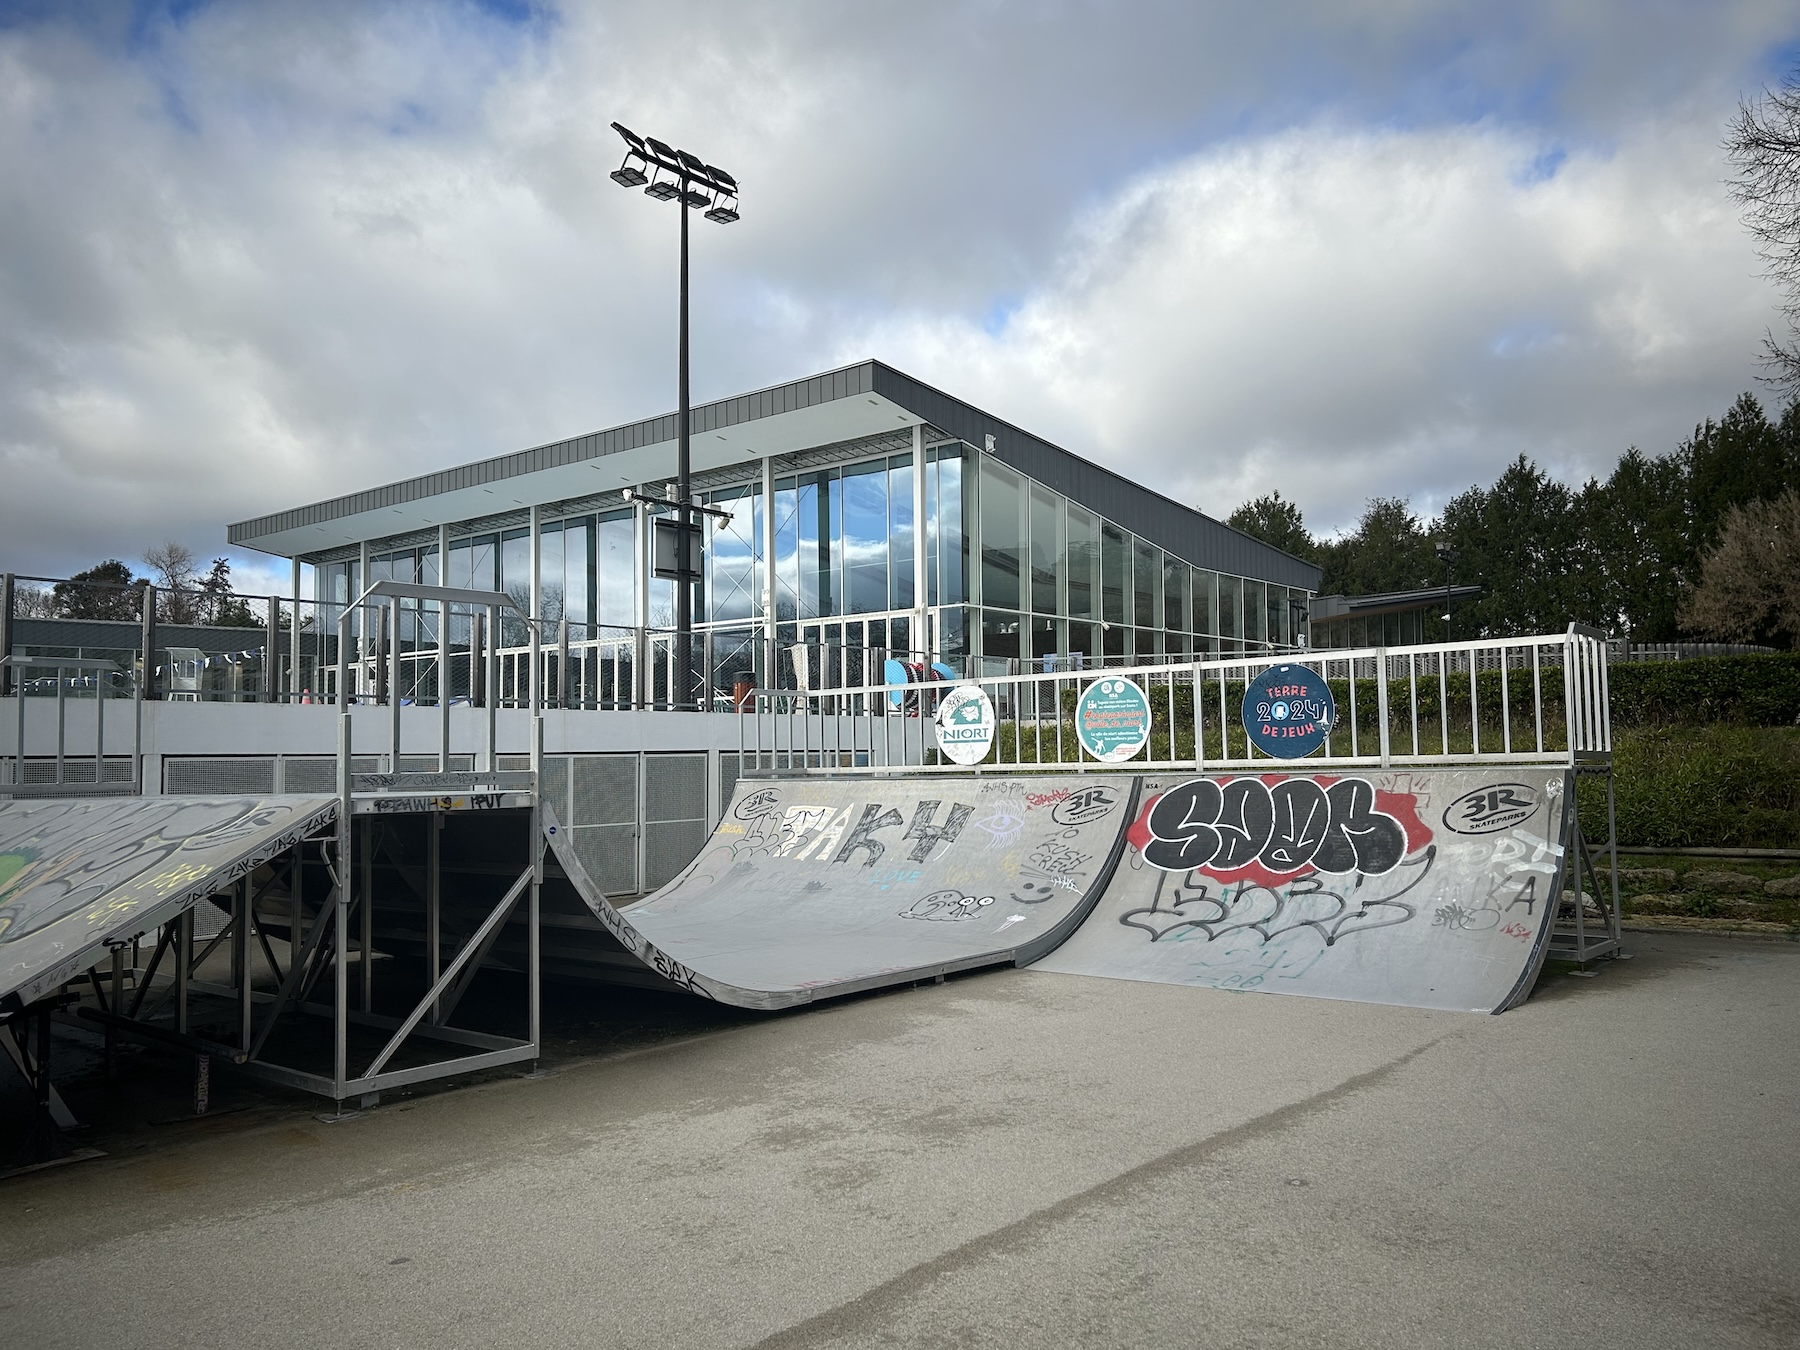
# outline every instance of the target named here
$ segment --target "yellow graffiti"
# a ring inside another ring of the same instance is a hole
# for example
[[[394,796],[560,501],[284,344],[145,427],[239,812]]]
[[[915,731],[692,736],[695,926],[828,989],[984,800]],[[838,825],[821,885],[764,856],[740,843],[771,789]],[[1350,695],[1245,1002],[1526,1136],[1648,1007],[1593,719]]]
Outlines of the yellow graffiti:
[[[149,889],[160,895],[165,895],[170,892],[191,884],[207,876],[212,869],[204,864],[190,863],[183,863],[150,879],[147,884]]]

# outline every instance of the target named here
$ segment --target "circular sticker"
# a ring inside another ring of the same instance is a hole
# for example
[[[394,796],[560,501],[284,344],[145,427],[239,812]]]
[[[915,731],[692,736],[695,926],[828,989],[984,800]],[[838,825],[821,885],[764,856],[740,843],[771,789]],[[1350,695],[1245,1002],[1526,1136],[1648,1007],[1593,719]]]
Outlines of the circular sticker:
[[[985,692],[977,685],[961,685],[954,688],[940,703],[935,716],[939,747],[950,760],[960,765],[974,765],[985,759],[993,743],[997,722],[994,706]]]
[[[1242,705],[1241,720],[1252,745],[1272,756],[1287,759],[1304,757],[1324,744],[1335,719],[1335,704],[1326,682],[1315,672],[1299,664],[1273,667],[1248,683]]]
[[[1078,700],[1075,713],[1076,732],[1081,745],[1089,755],[1103,763],[1117,763],[1131,759],[1147,746],[1151,727],[1150,702],[1144,690],[1134,682],[1122,677],[1104,677],[1089,684]]]

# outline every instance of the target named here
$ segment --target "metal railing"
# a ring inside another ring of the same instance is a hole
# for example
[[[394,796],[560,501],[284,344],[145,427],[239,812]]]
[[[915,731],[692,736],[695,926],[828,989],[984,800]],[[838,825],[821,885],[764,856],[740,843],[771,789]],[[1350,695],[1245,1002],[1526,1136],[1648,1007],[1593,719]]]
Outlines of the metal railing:
[[[838,691],[755,690],[745,702],[739,737],[742,772],[888,772],[896,770],[967,772],[939,751],[932,714],[949,690],[973,685],[987,693],[999,722],[983,770],[1036,770],[1047,766],[1190,770],[1272,768],[1298,762],[1271,757],[1253,744],[1236,714],[1247,683],[1276,666],[1302,666],[1327,680],[1339,709],[1321,750],[1303,761],[1309,766],[1369,766],[1490,763],[1565,764],[1610,762],[1611,744],[1605,642],[1596,631],[1573,624],[1566,633],[1505,639],[1232,658],[1081,672],[1026,673],[931,684],[885,685]],[[1095,679],[1124,677],[1140,685],[1152,706],[1148,743],[1135,758],[1104,766],[1083,747],[1073,725],[1076,698]]]
[[[135,669],[122,669],[112,661],[71,658],[24,658],[0,655],[0,670],[9,675],[16,718],[11,755],[1,760],[0,795],[23,796],[134,794],[141,790],[142,754],[142,684]],[[27,705],[34,701],[55,700],[53,753],[28,755]],[[94,752],[90,755],[69,752],[71,706],[92,705]],[[129,748],[108,753],[107,734],[109,721],[108,704],[128,703]]]

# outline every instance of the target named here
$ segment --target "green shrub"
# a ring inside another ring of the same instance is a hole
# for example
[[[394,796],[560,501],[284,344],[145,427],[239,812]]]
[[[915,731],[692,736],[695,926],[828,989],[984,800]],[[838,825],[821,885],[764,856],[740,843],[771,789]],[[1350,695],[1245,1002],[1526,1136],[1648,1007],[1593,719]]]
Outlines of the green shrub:
[[[1800,847],[1800,729],[1716,725],[1628,728],[1615,730],[1614,756],[1617,823],[1622,847]],[[1604,786],[1592,780],[1581,783],[1579,794],[1584,829],[1594,838],[1605,838]]]

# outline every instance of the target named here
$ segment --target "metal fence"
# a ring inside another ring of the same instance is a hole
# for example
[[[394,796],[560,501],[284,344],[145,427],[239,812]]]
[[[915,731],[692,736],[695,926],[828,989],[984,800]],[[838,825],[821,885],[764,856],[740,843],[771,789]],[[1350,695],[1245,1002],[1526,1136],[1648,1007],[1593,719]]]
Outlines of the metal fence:
[[[1485,763],[1562,764],[1611,762],[1606,643],[1596,631],[1573,625],[1563,634],[1468,642],[1233,658],[1095,671],[984,675],[970,680],[821,691],[756,689],[745,702],[740,728],[740,755],[744,773],[966,771],[938,750],[933,712],[949,689],[972,685],[986,691],[1000,721],[983,770],[1035,770],[1050,765],[1185,770],[1272,768],[1293,762],[1269,756],[1252,743],[1237,714],[1247,683],[1274,666],[1302,666],[1327,680],[1339,710],[1322,750],[1306,759],[1309,766],[1376,766]],[[1102,766],[1082,745],[1074,729],[1075,701],[1095,678],[1132,678],[1149,696],[1152,716],[1148,745],[1126,764]]]

